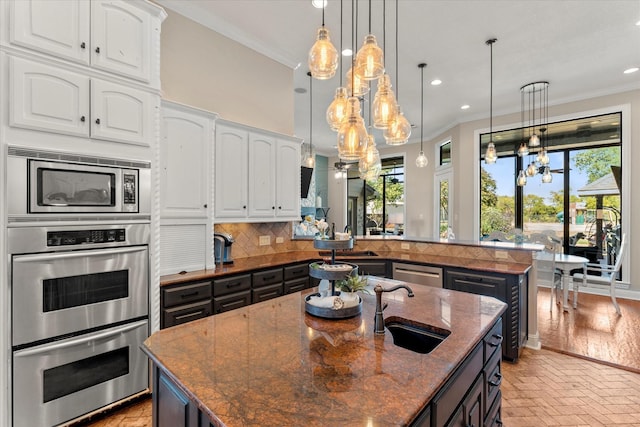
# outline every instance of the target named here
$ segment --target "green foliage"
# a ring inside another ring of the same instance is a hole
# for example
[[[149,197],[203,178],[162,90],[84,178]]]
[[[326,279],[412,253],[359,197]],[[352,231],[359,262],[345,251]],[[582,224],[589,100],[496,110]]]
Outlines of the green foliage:
[[[488,207],[495,207],[497,204],[498,198],[496,194],[497,186],[495,179],[489,174],[483,166],[481,169],[481,205],[483,208]]]
[[[482,213],[481,229],[480,231],[482,235],[486,235],[493,231],[502,231],[506,232],[510,230],[512,226],[511,218],[506,216],[502,211],[495,207],[484,207]]]
[[[612,165],[619,166],[621,162],[620,146],[613,146],[611,147],[606,147],[586,150],[578,152],[574,157],[575,167],[579,170],[586,173],[588,178],[589,183],[594,181],[599,178],[606,175],[611,172],[610,166]]]
[[[345,280],[340,280],[336,282],[336,287],[340,290],[344,292],[353,292],[362,291],[366,293],[370,293],[367,288],[367,277],[363,276],[355,275],[348,275]]]

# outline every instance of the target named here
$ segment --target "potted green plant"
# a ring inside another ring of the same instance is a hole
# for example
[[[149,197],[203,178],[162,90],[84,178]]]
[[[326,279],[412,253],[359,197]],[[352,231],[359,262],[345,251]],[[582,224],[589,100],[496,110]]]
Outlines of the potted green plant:
[[[344,279],[336,282],[336,287],[341,291],[340,298],[346,302],[352,300],[357,301],[357,292],[361,291],[366,293],[371,294],[370,290],[367,287],[367,276],[361,276],[357,275],[349,275]]]

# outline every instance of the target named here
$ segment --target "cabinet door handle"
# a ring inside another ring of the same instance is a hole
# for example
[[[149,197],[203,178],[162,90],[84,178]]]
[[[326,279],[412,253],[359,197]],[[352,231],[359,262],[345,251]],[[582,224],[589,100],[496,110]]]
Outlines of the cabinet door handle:
[[[206,208],[209,206],[206,204],[204,204],[203,207]]]
[[[185,298],[194,297],[192,296],[196,296],[200,293],[197,291],[193,291],[193,292],[181,294],[180,297],[184,299]]]
[[[82,48],[80,49],[85,49],[86,47],[86,46],[85,42],[82,42],[80,46]]]
[[[95,51],[96,53],[100,53],[100,47],[96,47]]]
[[[245,205],[241,208],[246,209],[246,205]]]
[[[95,121],[95,123],[99,125],[100,124],[100,120],[98,117]]]
[[[502,335],[497,334],[493,334],[492,337],[497,339],[497,342],[488,342],[488,345],[492,347],[496,347],[500,345],[503,340],[503,339]]]
[[[281,210],[283,208],[280,206],[277,208]]]
[[[272,206],[272,210],[275,210],[275,206]]]
[[[84,115],[82,116],[81,116],[80,120],[81,122],[85,122],[86,119]]]
[[[497,381],[488,381],[488,382],[491,386],[496,387],[500,386],[501,382],[502,376],[500,373],[496,372],[493,376],[497,378]]]

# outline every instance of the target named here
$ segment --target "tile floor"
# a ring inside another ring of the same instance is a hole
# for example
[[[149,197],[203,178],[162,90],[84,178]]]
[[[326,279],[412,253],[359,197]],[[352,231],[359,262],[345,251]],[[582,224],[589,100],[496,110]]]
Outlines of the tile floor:
[[[539,351],[525,349],[518,363],[512,364],[507,362],[503,364],[502,403],[502,421],[506,427],[575,426],[640,427],[640,373],[633,372],[640,357],[634,345],[640,345],[640,301],[621,300],[622,318],[611,317],[612,306],[609,298],[580,294],[578,310],[565,313],[557,306],[549,313],[549,291],[542,289],[539,294],[539,307],[540,333],[544,348]],[[84,425],[94,427],[132,427],[151,426],[151,400],[145,399]],[[607,357],[611,363],[620,363],[628,367],[622,369],[591,360],[597,357]],[[574,357],[565,352],[576,353],[582,357]]]

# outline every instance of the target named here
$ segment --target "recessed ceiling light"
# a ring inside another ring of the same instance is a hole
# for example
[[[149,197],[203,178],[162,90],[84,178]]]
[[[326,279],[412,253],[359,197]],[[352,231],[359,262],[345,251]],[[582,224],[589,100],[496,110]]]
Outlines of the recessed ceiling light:
[[[465,110],[470,108],[470,105],[466,104],[464,106],[463,104],[460,108],[460,109]]]
[[[347,48],[343,50],[342,53],[343,56],[351,56],[353,55],[353,51],[351,49]]]
[[[637,67],[634,67],[624,70],[624,74],[630,74],[638,71],[640,69]]]
[[[638,20],[635,25],[638,26],[640,26],[640,20]]]
[[[431,85],[436,86],[441,84],[443,82],[439,79],[435,79],[431,81]]]
[[[326,7],[327,3],[328,0],[312,0],[312,5],[316,8],[322,8]]]

